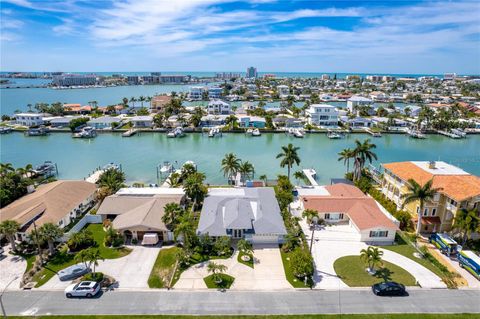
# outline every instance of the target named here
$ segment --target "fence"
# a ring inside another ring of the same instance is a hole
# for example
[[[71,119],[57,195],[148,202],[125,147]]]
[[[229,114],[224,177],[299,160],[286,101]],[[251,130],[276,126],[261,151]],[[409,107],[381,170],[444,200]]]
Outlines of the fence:
[[[68,232],[64,234],[61,240],[63,241],[67,241],[73,234],[78,232],[85,227],[86,224],[97,224],[102,223],[102,216],[100,215],[95,215],[87,214],[80,220],[79,220],[77,224],[71,228]]]

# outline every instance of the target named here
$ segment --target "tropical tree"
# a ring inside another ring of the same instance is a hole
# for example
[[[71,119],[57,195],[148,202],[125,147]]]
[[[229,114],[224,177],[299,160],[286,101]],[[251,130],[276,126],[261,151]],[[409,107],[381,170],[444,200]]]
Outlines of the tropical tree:
[[[308,224],[311,224],[313,220],[316,216],[317,219],[319,216],[319,215],[318,211],[311,209],[305,209],[302,214],[302,217],[306,219]]]
[[[253,247],[251,243],[246,240],[242,238],[242,239],[239,240],[237,244],[237,249],[241,252],[246,255],[251,255],[253,252]]]
[[[236,126],[237,128],[238,123],[238,119],[235,115],[231,114],[225,119],[225,123],[229,126],[232,131]]]
[[[212,274],[212,278],[215,283],[220,283],[222,282],[222,278],[221,274],[227,271],[227,266],[220,264],[215,263],[213,262],[209,262],[209,263],[207,266],[207,271]]]
[[[163,127],[164,115],[160,113],[154,115],[153,120],[154,125],[159,128]]]
[[[291,268],[294,275],[299,278],[311,277],[314,272],[313,259],[310,253],[303,249],[298,248],[294,250],[291,256],[290,261]]]
[[[250,162],[246,161],[245,162],[241,162],[240,167],[239,165],[238,171],[241,175],[241,180],[245,183],[246,180],[248,179],[252,179],[254,174],[254,167]]]
[[[140,103],[141,101],[141,106],[143,109],[143,104],[146,100],[147,99],[143,96],[140,96],[138,100]]]
[[[268,179],[267,175],[260,175],[259,178],[261,180],[265,183],[265,186],[267,186]]]
[[[0,163],[0,176],[3,176],[10,172],[14,172],[15,170],[15,169],[11,163]]]
[[[192,210],[195,210],[203,201],[208,192],[207,187],[203,183],[205,179],[205,174],[198,172],[194,172],[187,177],[183,182],[183,189],[186,195],[193,203]]]
[[[186,213],[180,217],[177,225],[175,226],[174,231],[174,236],[175,240],[178,240],[179,236],[183,238],[183,242],[185,247],[188,248],[192,247],[193,241],[195,234],[194,226],[192,223],[190,214]]]
[[[368,272],[373,273],[375,273],[375,268],[378,266],[382,266],[383,264],[382,260],[383,252],[384,251],[379,250],[379,248],[371,246],[370,246],[366,249],[362,249],[360,252],[360,257],[362,261],[366,264],[368,268]]]
[[[220,236],[222,237],[217,237],[214,243],[213,248],[216,253],[220,256],[229,254],[231,249],[231,238],[227,236]]]
[[[130,103],[132,103],[132,107],[135,107],[135,102],[138,100],[134,97],[131,97],[130,99]]]
[[[188,162],[184,164],[181,169],[180,178],[182,181],[186,180],[189,176],[197,172],[197,168],[196,167],[193,163],[188,163]]]
[[[362,171],[367,161],[370,163],[374,160],[373,159],[377,160],[377,155],[370,149],[375,149],[377,145],[370,143],[370,139],[367,139],[362,142],[358,140],[355,141],[356,147],[353,151],[354,153],[354,180],[360,179]]]
[[[102,256],[99,249],[95,248],[89,248],[88,251],[87,260],[88,260],[90,265],[93,265],[93,275],[95,275],[96,271],[96,266],[98,266],[100,260],[103,261],[105,260]]]
[[[347,174],[349,171],[350,160],[353,158],[354,158],[355,154],[353,150],[349,148],[347,148],[338,153],[339,156],[338,161],[343,161],[347,168]]]
[[[456,212],[453,226],[456,230],[462,233],[462,245],[465,245],[467,239],[470,239],[472,233],[476,231],[480,226],[480,218],[476,215],[478,215],[477,209],[466,210],[468,209],[462,209]]]
[[[299,165],[301,161],[298,154],[299,147],[294,147],[291,143],[286,146],[282,146],[282,152],[277,155],[276,157],[277,159],[281,158],[280,166],[283,168],[283,167],[287,166],[287,176],[290,181],[290,171],[292,167],[294,164]]]
[[[46,223],[39,227],[38,232],[39,237],[43,240],[47,242],[49,249],[49,254],[52,255],[55,253],[55,248],[54,243],[63,236],[63,230],[58,226],[52,223]]]
[[[298,185],[299,183],[299,181],[305,181],[306,179],[306,175],[302,172],[304,171],[298,171],[294,172],[293,176],[297,182]]]
[[[403,201],[402,208],[403,210],[404,206],[414,202],[419,202],[419,205],[417,213],[418,217],[417,225],[416,234],[419,235],[421,228],[422,223],[421,223],[424,206],[426,202],[431,202],[436,193],[442,189],[440,188],[432,188],[433,182],[433,178],[421,186],[413,179],[409,179],[407,184],[408,192],[400,196]]]
[[[171,203],[167,203],[164,208],[164,214],[162,217],[162,222],[166,225],[167,229],[171,230],[175,229],[175,228],[178,223],[180,217],[184,214],[184,210],[183,209],[178,203],[173,202]]]
[[[97,182],[100,188],[104,188],[106,190],[107,196],[116,193],[120,188],[124,187],[125,178],[125,174],[119,170],[114,168],[110,168],[101,174]]]
[[[31,177],[34,173],[32,164],[28,164],[24,167],[21,167],[16,169],[17,173],[22,176],[25,177]]]
[[[231,153],[229,153],[225,155],[226,156],[222,159],[221,164],[222,168],[220,169],[222,170],[225,177],[227,177],[227,178],[229,182],[233,179],[232,178],[239,170],[241,162],[241,160],[237,158],[235,154]]]
[[[0,223],[0,234],[4,235],[10,243],[12,251],[17,252],[15,240],[15,235],[19,229],[20,228],[20,224],[16,221],[12,220],[6,220]]]
[[[174,172],[170,174],[166,181],[170,188],[176,188],[182,185],[181,180],[181,174],[177,173],[178,172]]]

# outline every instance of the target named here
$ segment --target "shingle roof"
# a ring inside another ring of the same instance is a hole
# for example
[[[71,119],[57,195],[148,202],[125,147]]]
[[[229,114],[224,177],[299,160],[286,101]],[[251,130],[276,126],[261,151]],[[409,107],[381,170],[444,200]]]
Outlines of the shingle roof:
[[[211,236],[226,236],[226,229],[253,229],[256,234],[276,234],[283,235],[287,233],[280,213],[280,209],[274,193],[273,188],[262,187],[262,188],[211,189],[208,196],[204,202],[197,230],[197,233],[202,234],[208,233]]]
[[[382,166],[406,182],[410,179],[414,179],[418,184],[423,185],[430,180],[433,179],[432,188],[441,188],[440,192],[457,201],[461,201],[472,197],[480,195],[480,178],[476,176],[468,174],[456,174],[440,175],[434,174],[423,169],[419,166],[412,162],[396,162],[392,163],[382,164]]]
[[[4,208],[0,209],[0,221],[9,220],[15,220],[22,225],[26,224],[31,221],[34,217],[41,215],[36,221],[36,225],[40,226],[45,223],[50,222],[56,224],[71,211],[78,206],[96,191],[95,184],[83,181],[77,181],[61,180],[42,185],[37,188],[35,192],[26,195],[18,199]],[[33,226],[30,226],[27,231],[31,230]]]
[[[367,196],[356,187],[348,184],[339,183],[339,184],[330,185],[325,187],[330,194],[329,196],[302,196],[304,208],[316,210],[320,213],[343,213],[347,214],[352,222],[361,230],[373,228],[381,226],[387,228],[394,229],[398,228],[380,209],[374,199]]]

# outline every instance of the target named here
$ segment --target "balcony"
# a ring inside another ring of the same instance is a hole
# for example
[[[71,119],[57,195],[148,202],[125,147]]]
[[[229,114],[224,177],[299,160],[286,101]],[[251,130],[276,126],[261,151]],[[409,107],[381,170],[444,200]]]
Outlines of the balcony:
[[[456,206],[449,203],[447,203],[445,207],[445,208],[453,213],[455,213],[456,212],[458,208]]]

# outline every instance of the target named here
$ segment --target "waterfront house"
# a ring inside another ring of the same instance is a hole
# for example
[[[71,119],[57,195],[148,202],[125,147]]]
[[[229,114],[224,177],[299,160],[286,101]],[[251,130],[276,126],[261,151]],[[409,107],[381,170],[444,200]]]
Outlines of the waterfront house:
[[[153,125],[153,116],[147,115],[149,116],[135,116],[130,119],[130,123],[131,122],[133,127],[136,128],[151,128]]]
[[[330,105],[326,104],[313,104],[305,111],[309,124],[320,126],[338,126],[338,111],[335,106]]]
[[[419,116],[420,112],[423,109],[419,106],[415,105],[407,105],[403,108],[403,112],[404,114],[406,113],[405,110],[407,107],[409,110],[409,116],[414,118]]]
[[[171,203],[184,204],[185,197],[182,188],[176,188],[147,187],[149,188],[124,188],[119,190],[116,194],[106,197],[99,208],[97,214],[102,216],[102,220],[108,219],[112,222],[112,226],[122,234],[128,242],[133,239],[137,240],[141,242],[145,234],[156,234],[158,239],[164,241],[173,241],[173,234],[165,225],[162,221],[166,204]]]
[[[284,237],[287,233],[283,221],[280,210],[273,188],[265,187],[258,188],[210,188],[207,196],[204,201],[197,230],[197,235],[208,235],[213,237],[228,236],[234,239],[244,238],[253,243],[267,243],[278,244],[283,242]]]
[[[379,91],[374,91],[370,93],[369,96],[372,100],[373,101],[386,101],[389,97],[389,95],[383,92]]]
[[[283,98],[287,97],[290,93],[289,87],[286,85],[278,85],[277,88],[277,92],[280,97]]]
[[[395,239],[395,235],[399,224],[397,220],[392,216],[372,198],[367,196],[359,189],[355,186],[343,183],[339,183],[332,185],[324,186],[322,192],[314,195],[300,195],[300,210],[309,209],[317,211],[320,218],[328,224],[348,224],[358,235],[359,241],[375,244],[392,244]]]
[[[84,116],[66,116],[64,117],[55,117],[45,122],[47,122],[51,124],[49,125],[53,128],[63,128],[68,127],[71,121],[75,119],[81,118]]]
[[[441,161],[434,162],[422,161],[409,161],[407,162],[398,162],[382,164],[384,170],[384,174],[380,176],[382,191],[385,196],[396,204],[398,208],[401,208],[403,201],[401,196],[408,192],[408,179],[414,179],[418,184],[423,185],[430,180],[433,180],[432,188],[441,188],[431,202],[427,202],[422,213],[422,232],[442,232],[451,230],[456,213],[463,208],[470,209],[475,209],[480,213],[480,178],[466,172],[460,168]],[[419,201],[406,205],[404,209],[411,213],[414,220],[416,220],[419,209]]]
[[[96,129],[111,129],[113,125],[118,126],[122,121],[122,119],[118,117],[106,116],[101,116],[103,117],[94,118],[87,122],[87,125],[95,128]]]
[[[43,125],[44,123],[43,118],[43,114],[39,113],[17,113],[14,115],[15,119],[15,124],[29,127]]]
[[[96,185],[85,181],[62,180],[44,184],[39,186],[30,193],[16,200],[0,210],[0,220],[15,220],[20,224],[20,228],[17,234],[17,240],[27,240],[29,234],[34,228],[33,221],[39,227],[46,223],[53,223],[63,228],[70,224],[72,220],[80,216],[93,205],[96,191]]]
[[[362,128],[371,127],[372,125],[372,121],[370,118],[358,117],[353,118],[349,118],[346,116],[342,116],[340,117],[341,121],[345,124],[348,124],[350,128]]]
[[[207,114],[209,115],[202,116],[200,126],[205,127],[222,126],[226,124],[226,117],[227,119],[228,115],[221,115]]]
[[[152,97],[150,104],[150,111],[153,113],[159,113],[163,112],[164,108],[168,104],[172,101],[172,97],[167,95],[156,95]]]
[[[347,100],[347,107],[350,112],[353,113],[355,112],[357,107],[360,106],[370,106],[373,102],[371,99],[364,97],[356,95],[353,96]]]
[[[400,128],[404,128],[408,126],[408,122],[404,120],[395,118],[381,117],[372,117],[372,124],[378,126],[388,125],[388,128],[394,130]]]
[[[80,105],[82,104],[63,104],[63,109],[65,114],[90,114],[92,110],[92,107],[88,105],[82,106]]]
[[[208,115],[209,114],[223,114],[221,115],[229,114],[232,112],[230,104],[220,100],[212,100],[208,103],[207,108]]]
[[[208,95],[210,99],[219,99],[221,96],[223,92],[223,88],[219,87],[209,87],[208,90]]]
[[[239,120],[239,126],[245,128],[265,128],[266,124],[266,122],[265,118],[256,116],[240,115],[236,115]]]
[[[204,87],[198,86],[192,86],[189,91],[189,98],[193,100],[202,100],[203,96]]]

